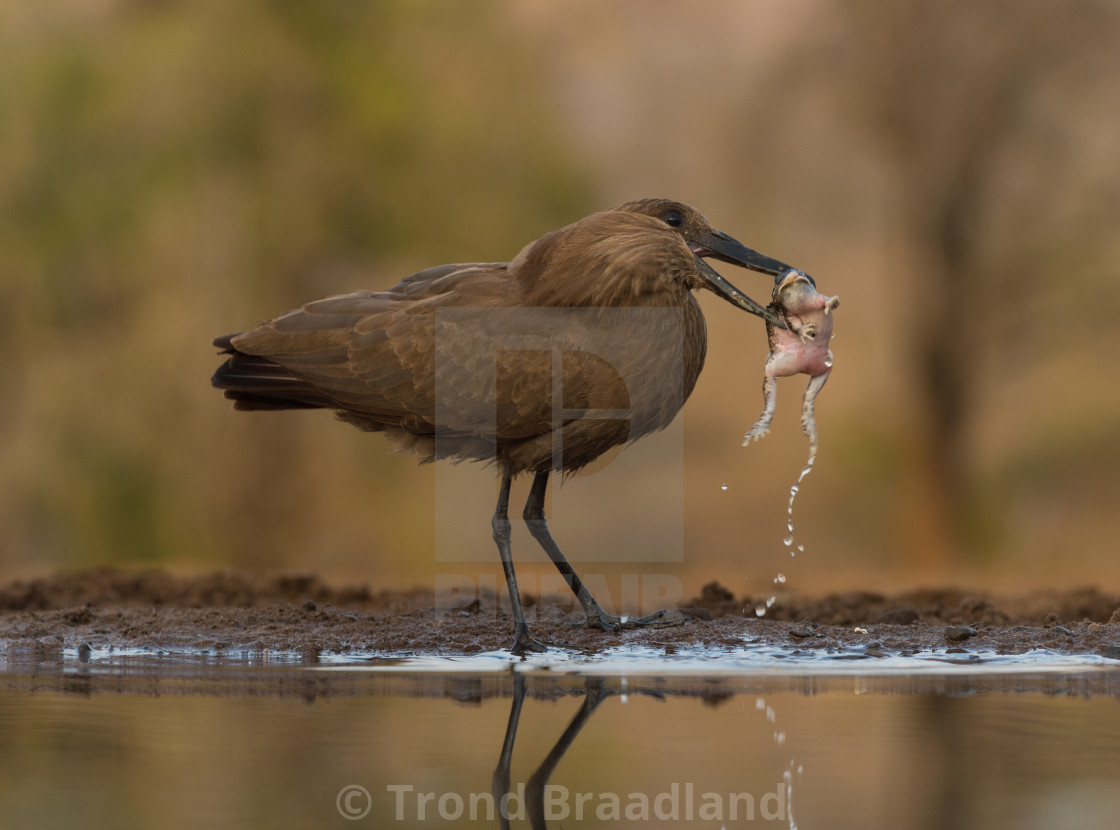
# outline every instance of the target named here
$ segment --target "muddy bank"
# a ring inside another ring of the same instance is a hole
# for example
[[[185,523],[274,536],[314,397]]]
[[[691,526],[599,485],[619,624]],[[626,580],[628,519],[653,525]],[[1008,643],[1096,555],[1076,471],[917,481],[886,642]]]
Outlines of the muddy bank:
[[[429,590],[373,591],[363,586],[328,586],[312,575],[265,577],[223,574],[179,578],[159,571],[137,573],[97,570],[0,585],[0,649],[11,652],[82,647],[247,652],[282,651],[308,655],[369,651],[416,654],[474,653],[508,648],[513,626],[498,597],[488,596],[468,603],[442,604]],[[780,595],[761,619],[754,611],[766,598],[736,596],[715,582],[680,607],[688,621],[674,627],[608,633],[571,626],[579,617],[566,597],[533,598],[529,612],[535,635],[555,645],[587,653],[622,645],[654,647],[670,654],[685,647],[740,648],[746,643],[822,653],[857,650],[871,657],[924,651],[1021,653],[1036,648],[1120,659],[1120,596],[1091,588],[1005,597],[951,588],[888,595],[867,591],[820,596]]]

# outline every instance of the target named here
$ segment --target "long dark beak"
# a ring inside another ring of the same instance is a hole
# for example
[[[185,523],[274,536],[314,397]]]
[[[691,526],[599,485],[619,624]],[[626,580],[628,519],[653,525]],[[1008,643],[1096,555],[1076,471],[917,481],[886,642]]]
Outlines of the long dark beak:
[[[692,244],[701,273],[712,291],[737,307],[763,318],[781,328],[786,328],[785,324],[772,312],[743,293],[705,262],[704,257],[709,257],[774,276],[790,270],[789,266],[746,247],[725,233],[713,230],[698,237]]]

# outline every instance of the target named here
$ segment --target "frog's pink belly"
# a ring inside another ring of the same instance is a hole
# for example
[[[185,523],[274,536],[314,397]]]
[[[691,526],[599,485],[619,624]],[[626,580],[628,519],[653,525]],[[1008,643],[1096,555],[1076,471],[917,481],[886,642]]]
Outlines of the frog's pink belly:
[[[815,344],[808,345],[798,344],[788,348],[784,347],[776,353],[772,353],[766,364],[766,375],[773,377],[785,377],[803,373],[811,375],[823,374],[830,368],[829,351],[827,343],[819,345]]]

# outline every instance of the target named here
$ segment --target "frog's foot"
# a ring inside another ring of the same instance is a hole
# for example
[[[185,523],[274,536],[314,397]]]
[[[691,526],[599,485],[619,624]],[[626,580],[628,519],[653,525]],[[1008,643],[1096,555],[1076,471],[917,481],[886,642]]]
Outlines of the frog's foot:
[[[824,309],[824,313],[827,314],[834,310],[839,304],[839,299],[837,295],[832,297],[828,298]]]
[[[769,433],[771,419],[766,417],[761,417],[747,432],[742,443],[744,447],[749,445],[751,441],[755,441],[759,440]]]
[[[830,375],[830,369],[820,374],[811,377],[803,397],[801,416],[801,425],[803,433],[809,438],[811,447],[817,446],[817,429],[815,419],[815,400]]]
[[[796,334],[799,336],[803,343],[812,341],[816,339],[818,331],[818,326],[814,323],[805,323],[796,329]]]
[[[811,407],[807,411],[803,411],[801,418],[801,424],[803,433],[809,438],[810,446],[815,448],[818,442],[818,434],[814,414]]]
[[[776,397],[777,385],[776,378],[767,373],[764,379],[763,389],[764,395],[764,408],[760,416],[746,434],[741,446],[746,446],[753,440],[759,440],[769,432],[770,425],[776,409]],[[768,366],[771,366],[772,356],[768,361]]]

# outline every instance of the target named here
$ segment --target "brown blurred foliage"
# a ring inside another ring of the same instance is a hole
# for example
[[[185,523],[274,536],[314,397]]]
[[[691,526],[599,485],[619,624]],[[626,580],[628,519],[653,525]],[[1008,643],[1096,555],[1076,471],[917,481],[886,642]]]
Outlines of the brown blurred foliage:
[[[428,580],[432,571],[432,472],[386,454],[384,441],[336,425],[323,413],[235,415],[207,383],[216,361],[208,340],[327,293],[390,285],[409,272],[438,262],[508,259],[528,240],[601,207],[647,195],[690,201],[743,242],[814,273],[822,290],[840,295],[835,374],[818,404],[822,454],[798,501],[798,526],[808,553],[792,563],[781,548],[787,493],[806,451],[795,420],[801,380],[782,383],[775,434],[744,451],[737,444],[761,403],[762,327],[709,296],[710,362],[685,413],[685,561],[675,568],[686,581],[730,574],[768,582],[777,569],[803,580],[940,578],[949,573],[1089,583],[1115,577],[1120,403],[1116,372],[1120,198],[1120,10],[1112,2],[912,2],[673,3],[213,2],[0,2],[0,566],[17,569],[116,562],[309,569],[394,583]],[[756,298],[768,290],[754,275],[727,273]],[[489,545],[487,516],[468,532]]]

